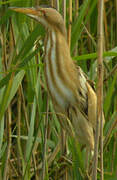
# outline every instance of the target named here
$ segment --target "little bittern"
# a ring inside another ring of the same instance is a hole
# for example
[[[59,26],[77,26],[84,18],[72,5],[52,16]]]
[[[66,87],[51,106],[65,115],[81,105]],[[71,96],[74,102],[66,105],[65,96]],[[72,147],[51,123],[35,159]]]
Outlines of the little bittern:
[[[96,123],[96,113],[97,99],[96,94],[88,81],[86,76],[83,72],[80,67],[76,67],[70,55],[69,46],[68,48],[66,30],[64,22],[62,16],[53,8],[38,7],[36,8],[10,8],[15,11],[23,13],[31,17],[44,26],[46,30],[46,34],[44,46],[45,48],[45,74],[47,89],[51,97],[55,110],[57,114],[62,114],[65,116],[59,116],[60,122],[64,128],[71,134],[71,130],[67,119],[69,119],[75,132],[75,136],[80,142],[88,147],[92,150],[94,149],[94,135]]]

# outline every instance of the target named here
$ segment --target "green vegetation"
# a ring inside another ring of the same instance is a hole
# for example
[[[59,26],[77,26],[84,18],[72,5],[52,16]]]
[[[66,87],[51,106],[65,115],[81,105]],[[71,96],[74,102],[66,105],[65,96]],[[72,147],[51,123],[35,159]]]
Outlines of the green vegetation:
[[[37,180],[42,179],[43,169],[44,162],[46,167],[45,174],[45,180],[59,180],[63,174],[67,176],[69,180],[82,180],[86,178],[86,174],[84,165],[86,152],[84,148],[79,144],[75,144],[73,139],[68,136],[66,140],[67,144],[65,157],[61,155],[61,130],[60,125],[55,113],[50,99],[47,93],[44,76],[44,64],[43,53],[44,55],[43,40],[45,35],[45,31],[43,27],[28,17],[19,13],[12,12],[8,7],[18,6],[19,7],[28,7],[38,5],[38,1],[30,0],[1,0],[0,5],[0,179],[20,179],[29,180],[33,179]],[[104,9],[104,92],[104,107],[105,121],[106,119],[104,130],[104,180],[117,180],[117,95],[117,2],[112,0],[105,0]],[[73,1],[72,14],[71,50],[71,54],[74,61],[79,65],[80,65],[89,78],[95,82],[95,88],[97,81],[96,64],[97,52],[97,0],[80,0]],[[69,5],[69,0],[66,3],[66,26],[69,30],[69,9],[71,8]],[[59,0],[59,11],[63,14],[63,1]],[[41,1],[40,4],[44,2],[50,5],[52,1]],[[45,147],[45,131],[47,134],[46,141],[46,145]],[[99,171],[100,169],[100,158],[99,160],[98,169]],[[98,171],[98,179],[100,179],[100,172]],[[46,151],[43,150],[46,147]]]

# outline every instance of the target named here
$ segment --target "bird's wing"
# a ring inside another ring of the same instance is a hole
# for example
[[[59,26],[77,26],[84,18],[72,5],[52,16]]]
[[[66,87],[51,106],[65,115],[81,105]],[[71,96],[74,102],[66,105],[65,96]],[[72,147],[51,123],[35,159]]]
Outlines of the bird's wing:
[[[96,122],[96,113],[97,109],[96,111],[97,105],[97,97],[95,92],[94,89],[93,83],[89,83],[91,82],[89,81],[87,76],[86,75],[79,66],[77,67],[78,71],[78,76],[80,84],[79,89],[80,87],[80,91],[82,92],[81,96],[82,94],[81,103],[81,109],[80,111],[85,114],[85,115],[87,118],[87,119],[91,124],[93,129],[95,130]],[[82,107],[83,105],[83,109]],[[83,111],[85,112],[82,112]]]
[[[87,89],[87,93],[88,99],[87,97],[88,101],[88,119],[91,123],[93,127],[94,131],[95,130],[96,124],[96,120],[97,114],[96,116],[97,108],[97,98],[96,94],[88,82],[86,82]]]
[[[80,99],[84,101],[81,101],[81,106],[80,111],[83,113],[85,113],[85,117],[86,115],[88,121],[91,123],[94,130],[95,131],[96,126],[97,110],[97,97],[94,86],[94,83],[88,79],[87,75],[83,72],[81,68],[79,66],[77,67],[78,71],[78,76],[80,84],[80,90],[82,93],[82,99]],[[103,112],[103,126],[105,122],[104,114]],[[82,107],[83,105],[83,109]],[[85,112],[82,112],[83,111]]]

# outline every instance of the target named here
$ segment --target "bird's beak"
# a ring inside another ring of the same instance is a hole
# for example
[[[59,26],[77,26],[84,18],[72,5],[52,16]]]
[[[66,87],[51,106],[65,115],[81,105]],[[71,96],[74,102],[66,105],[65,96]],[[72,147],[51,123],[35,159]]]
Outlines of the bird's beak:
[[[40,12],[38,8],[38,12],[35,8],[21,8],[13,7],[8,8],[14,11],[22,13],[27,15],[33,17],[41,16],[42,12],[41,14],[41,10]]]

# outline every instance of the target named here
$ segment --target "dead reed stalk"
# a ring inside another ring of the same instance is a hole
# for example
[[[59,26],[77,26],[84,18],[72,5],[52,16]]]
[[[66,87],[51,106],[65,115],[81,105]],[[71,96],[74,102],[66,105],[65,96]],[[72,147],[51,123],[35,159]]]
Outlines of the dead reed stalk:
[[[98,32],[98,46],[97,53],[98,51],[97,68],[97,74],[98,78],[97,89],[97,116],[96,129],[95,142],[94,159],[94,166],[93,171],[92,180],[97,180],[97,175],[98,157],[98,153],[99,137],[100,134],[100,143],[101,161],[101,180],[103,180],[103,120],[102,116],[103,112],[103,11],[104,1],[102,0],[98,0],[98,28],[97,26]]]

